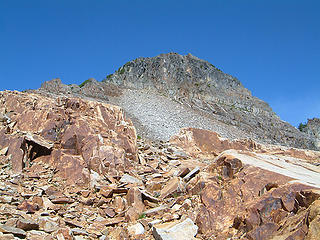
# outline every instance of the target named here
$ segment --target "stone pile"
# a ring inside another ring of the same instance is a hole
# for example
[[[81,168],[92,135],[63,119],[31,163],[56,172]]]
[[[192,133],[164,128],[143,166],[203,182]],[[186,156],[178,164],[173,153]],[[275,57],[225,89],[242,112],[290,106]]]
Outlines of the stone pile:
[[[319,152],[308,151],[267,146],[244,140],[229,141],[212,132],[196,129],[183,129],[179,135],[172,137],[170,142],[153,142],[137,137],[131,122],[125,118],[120,108],[106,104],[75,98],[49,98],[38,95],[13,92],[2,92],[0,106],[3,121],[0,124],[0,239],[144,239],[170,240],[177,239],[318,239],[320,228],[320,181]]]

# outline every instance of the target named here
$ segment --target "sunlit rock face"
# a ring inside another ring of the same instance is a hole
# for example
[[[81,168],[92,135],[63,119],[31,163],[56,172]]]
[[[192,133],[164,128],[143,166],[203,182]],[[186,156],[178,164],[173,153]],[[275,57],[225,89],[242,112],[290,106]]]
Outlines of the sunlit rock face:
[[[102,176],[108,174],[116,175],[124,171],[132,162],[136,161],[136,132],[130,120],[125,119],[122,110],[118,107],[107,104],[75,98],[64,97],[50,98],[35,94],[5,91],[1,95],[0,109],[3,119],[0,132],[1,136],[0,148],[8,147],[8,155],[11,155],[12,167],[15,172],[21,172],[23,168],[28,166],[37,161],[49,163],[57,168],[57,172],[71,184],[87,184],[90,179],[90,173],[95,172]]]
[[[241,140],[230,140],[222,138],[217,133],[199,129],[187,128],[181,130],[179,134],[172,137],[170,141],[172,145],[180,148],[186,153],[196,159],[209,163],[187,186],[187,192],[200,195],[200,204],[196,213],[196,223],[202,235],[208,237],[213,235],[223,239],[238,237],[243,237],[247,239],[314,239],[318,232],[319,219],[320,179],[320,170],[319,166],[320,152],[314,151],[259,144],[253,141]],[[317,214],[310,216],[309,212],[317,212]],[[312,225],[307,221],[312,220]]]

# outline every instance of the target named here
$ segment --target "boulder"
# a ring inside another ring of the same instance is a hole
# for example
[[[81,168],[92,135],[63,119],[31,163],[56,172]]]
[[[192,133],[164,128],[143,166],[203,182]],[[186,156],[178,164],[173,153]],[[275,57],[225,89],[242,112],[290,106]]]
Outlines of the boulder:
[[[19,219],[17,222],[17,227],[26,231],[33,230],[38,230],[39,228],[39,224],[36,222],[32,220],[24,219]]]
[[[23,230],[19,228],[11,227],[12,226],[2,225],[1,223],[0,228],[0,232],[10,234],[12,234],[17,237],[22,237],[23,239],[26,235],[26,232]]]
[[[41,162],[49,164],[55,168],[59,176],[67,180],[68,184],[84,185],[89,183],[95,172],[100,176],[109,175],[118,175],[137,161],[136,132],[130,120],[125,119],[123,111],[118,107],[103,103],[69,97],[46,97],[36,94],[5,91],[2,95],[0,107],[14,113],[10,118],[16,123],[10,133],[0,132],[3,136],[1,142],[1,148],[8,147],[7,155],[11,156],[12,168],[14,172],[22,172],[23,168],[31,166],[31,162]],[[49,88],[60,89],[60,80],[55,80],[53,86],[44,83],[44,87]],[[99,184],[96,179],[94,185]]]
[[[153,226],[152,233],[153,231],[153,235],[156,240],[190,240],[195,239],[196,233],[197,235],[198,228],[189,217],[187,219],[179,223],[175,224],[162,224]]]

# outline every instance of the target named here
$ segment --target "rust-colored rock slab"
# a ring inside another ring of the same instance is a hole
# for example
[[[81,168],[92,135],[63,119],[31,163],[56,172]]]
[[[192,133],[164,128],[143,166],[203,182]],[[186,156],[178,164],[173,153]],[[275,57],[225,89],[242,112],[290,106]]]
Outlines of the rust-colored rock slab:
[[[55,167],[59,176],[66,179],[69,184],[86,184],[92,180],[92,174],[105,175],[105,174],[116,175],[122,172],[137,160],[136,155],[136,132],[130,120],[125,119],[123,112],[120,108],[105,103],[86,100],[78,98],[61,97],[46,97],[36,94],[5,91],[1,93],[0,108],[10,113],[10,121],[14,123],[8,132],[8,124],[4,122],[0,127],[1,141],[1,148],[8,147],[8,155],[11,155],[12,169],[16,172],[21,172],[23,168],[30,165],[32,161],[38,162],[43,161]],[[93,184],[97,184],[97,179]]]

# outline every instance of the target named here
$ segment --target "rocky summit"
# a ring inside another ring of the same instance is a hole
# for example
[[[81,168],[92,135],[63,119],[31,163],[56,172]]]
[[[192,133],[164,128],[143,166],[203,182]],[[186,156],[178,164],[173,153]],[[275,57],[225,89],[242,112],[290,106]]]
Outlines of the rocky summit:
[[[89,79],[79,86],[63,84],[59,78],[43,83],[40,89],[22,92],[14,91],[0,91],[0,239],[56,239],[60,240],[105,239],[154,239],[158,240],[229,239],[265,240],[296,239],[317,240],[320,235],[320,152],[314,150],[319,128],[317,119],[310,120],[301,131],[278,119],[266,103],[253,97],[237,80],[204,61],[190,55],[166,54],[153,58],[141,58],[127,64],[104,82]],[[251,133],[246,130],[266,119],[288,127],[288,133],[278,132],[277,138],[272,138],[275,130],[261,123],[258,130]],[[227,108],[232,101],[250,107],[246,117],[242,116],[240,108]],[[207,87],[200,92],[203,79],[207,79]],[[220,106],[225,115],[212,108],[215,104]],[[239,117],[229,122],[231,114],[239,113]],[[267,135],[258,136],[261,131],[269,131]],[[222,91],[211,89],[211,83]],[[194,86],[193,81],[200,84],[198,89]],[[253,121],[242,124],[252,116]]]
[[[308,149],[319,149],[318,136],[300,131],[288,123],[283,121],[275,114],[267,103],[253,96],[241,83],[237,78],[223,72],[210,63],[200,59],[190,54],[184,56],[174,53],[169,53],[150,58],[139,58],[125,64],[114,73],[109,75],[101,83],[92,78],[84,82],[80,86],[62,84],[60,79],[55,79],[44,83],[38,91],[43,93],[68,94],[108,101],[113,104],[121,106],[132,120],[136,127],[139,135],[155,140],[169,140],[170,136],[178,133],[180,128],[187,127],[201,128],[214,131],[228,138],[248,138],[262,143],[282,145]]]

